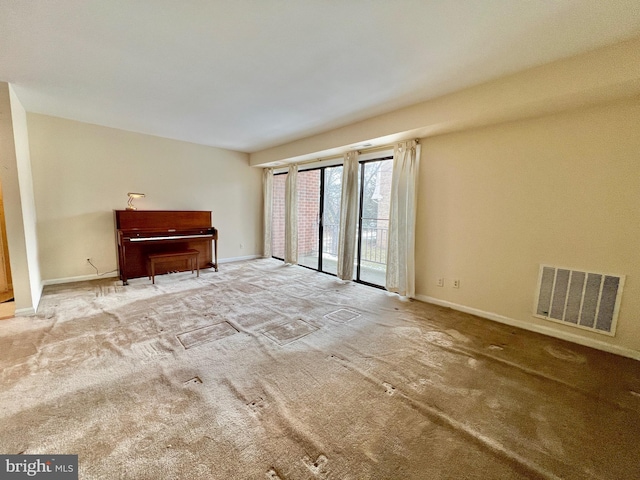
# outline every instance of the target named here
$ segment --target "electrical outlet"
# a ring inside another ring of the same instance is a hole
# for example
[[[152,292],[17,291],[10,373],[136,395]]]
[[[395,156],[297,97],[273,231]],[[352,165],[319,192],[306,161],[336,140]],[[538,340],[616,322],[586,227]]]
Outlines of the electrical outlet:
[[[453,282],[453,288],[459,288],[460,286],[460,280],[458,279],[454,279]]]
[[[444,278],[438,278],[436,284],[439,287],[443,287],[444,285]]]

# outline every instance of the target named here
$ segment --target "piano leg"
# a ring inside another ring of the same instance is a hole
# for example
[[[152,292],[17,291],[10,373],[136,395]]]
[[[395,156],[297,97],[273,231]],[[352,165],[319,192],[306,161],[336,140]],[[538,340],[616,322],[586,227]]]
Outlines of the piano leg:
[[[122,281],[124,286],[128,285],[128,281],[126,273],[126,249],[124,243],[122,243],[121,247],[119,244],[120,252],[120,277]]]

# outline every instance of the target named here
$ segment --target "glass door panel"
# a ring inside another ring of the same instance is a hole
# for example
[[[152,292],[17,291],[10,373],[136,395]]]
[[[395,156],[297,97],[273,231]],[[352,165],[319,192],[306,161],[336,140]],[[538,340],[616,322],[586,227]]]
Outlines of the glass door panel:
[[[361,162],[360,181],[360,215],[358,241],[358,257],[357,280],[379,286],[385,286],[390,204],[390,194],[393,163],[391,159]]]
[[[322,200],[322,256],[321,271],[333,274],[337,274],[337,261],[338,241],[340,217],[340,206],[342,191],[342,177],[343,167],[341,166],[329,167],[324,168],[324,180]]]
[[[319,257],[320,253],[319,244],[320,210],[321,170],[317,169],[313,170],[303,171],[298,172],[297,180],[298,198],[298,264],[318,270],[319,266]]]

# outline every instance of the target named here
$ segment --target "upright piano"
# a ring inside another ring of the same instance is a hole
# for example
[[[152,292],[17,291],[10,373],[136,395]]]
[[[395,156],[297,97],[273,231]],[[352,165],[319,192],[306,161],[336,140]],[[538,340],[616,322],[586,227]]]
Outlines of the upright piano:
[[[149,255],[195,250],[199,251],[199,268],[213,268],[218,272],[217,249],[218,232],[211,224],[211,211],[205,211],[115,210],[115,224],[117,237],[119,270],[120,278],[124,285],[128,285],[128,279],[149,276],[148,263]],[[158,274],[185,270],[185,263],[177,259],[165,263],[155,272]]]

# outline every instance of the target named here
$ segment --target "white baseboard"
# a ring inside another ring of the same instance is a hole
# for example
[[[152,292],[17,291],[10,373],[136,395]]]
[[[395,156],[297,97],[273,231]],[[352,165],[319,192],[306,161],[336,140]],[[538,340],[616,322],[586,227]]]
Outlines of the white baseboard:
[[[42,283],[43,286],[78,282],[83,281],[107,278],[116,278],[120,275],[116,272],[112,272],[102,275],[92,274],[79,276],[60,278],[45,280]],[[231,257],[217,260],[219,264],[229,263],[255,259],[262,257],[259,255],[246,255],[248,256],[236,257]]]
[[[28,307],[26,308],[16,309],[14,315],[15,317],[24,316],[34,316],[36,313],[33,307]]]
[[[219,259],[218,262],[220,264],[236,262],[240,261],[251,260],[259,258],[263,258],[262,257],[261,255],[246,255],[248,256],[235,257],[231,257],[223,259]]]
[[[640,360],[640,351],[609,344],[602,341],[581,336],[577,334],[556,330],[554,328],[527,322],[500,315],[492,312],[488,312],[423,295],[415,295],[417,300],[449,308],[515,327],[568,341],[637,360]]]
[[[53,279],[45,280],[41,283],[45,286],[50,285],[70,283],[78,282],[83,281],[100,279],[105,278],[111,278],[118,277],[118,272],[112,272],[102,275],[93,274],[87,275],[70,277]]]

